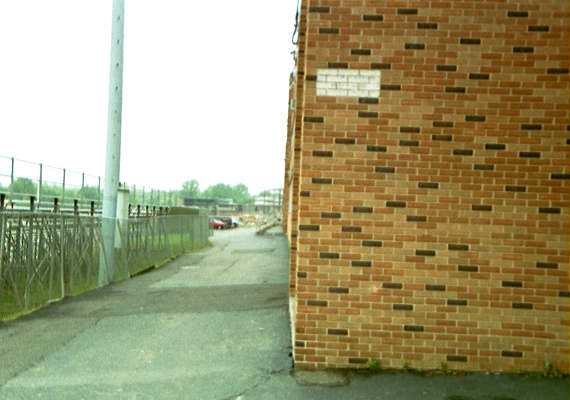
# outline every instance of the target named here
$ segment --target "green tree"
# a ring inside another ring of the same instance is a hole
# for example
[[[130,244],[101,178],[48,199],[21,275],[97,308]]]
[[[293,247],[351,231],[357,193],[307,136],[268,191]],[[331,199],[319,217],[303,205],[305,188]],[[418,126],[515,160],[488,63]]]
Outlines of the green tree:
[[[248,190],[247,186],[243,184],[239,184],[234,186],[222,183],[217,184],[209,187],[202,193],[202,197],[206,198],[221,199],[232,199],[234,203],[239,204],[244,204],[250,201],[251,197]]]
[[[78,197],[83,199],[92,200],[98,200],[99,194],[98,187],[85,186],[84,187],[80,189],[77,193]]]
[[[32,195],[36,195],[37,191],[37,187],[35,183],[31,179],[27,178],[18,178],[13,181],[10,185],[8,189],[14,193],[19,194]]]
[[[180,196],[183,197],[191,197],[195,198],[200,196],[199,182],[197,180],[193,179],[192,180],[184,182],[182,189],[180,192]]]

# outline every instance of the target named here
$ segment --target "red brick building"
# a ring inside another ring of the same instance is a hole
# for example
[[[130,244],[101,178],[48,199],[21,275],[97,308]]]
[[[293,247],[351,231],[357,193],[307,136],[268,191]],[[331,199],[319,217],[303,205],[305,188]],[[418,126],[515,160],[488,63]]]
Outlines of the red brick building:
[[[570,2],[559,0],[435,0],[431,1],[353,0],[304,0],[301,5],[297,67],[292,80],[286,166],[284,219],[291,246],[291,290],[295,364],[301,368],[360,368],[377,359],[386,368],[438,369],[445,365],[451,369],[500,371],[543,370],[547,364],[570,373],[570,290],[569,286],[570,118]]]

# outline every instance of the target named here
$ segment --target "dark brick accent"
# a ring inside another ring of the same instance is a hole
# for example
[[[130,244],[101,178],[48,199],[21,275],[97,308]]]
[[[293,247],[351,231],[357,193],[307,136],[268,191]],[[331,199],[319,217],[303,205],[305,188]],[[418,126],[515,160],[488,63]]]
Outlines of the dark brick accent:
[[[570,297],[570,291],[560,291],[559,293],[559,297]]]
[[[541,157],[541,153],[539,152],[520,152],[519,155],[522,158],[539,158]]]
[[[401,89],[401,85],[399,84],[381,84],[381,90],[384,91],[400,91]]]
[[[310,306],[320,306],[324,307],[328,306],[328,302],[327,301],[319,300],[307,300],[307,305]]]
[[[309,12],[312,13],[330,13],[330,7],[326,6],[312,6],[310,7],[309,8]]]
[[[428,189],[439,189],[439,183],[435,182],[419,182],[418,185],[419,188]]]
[[[319,28],[319,33],[322,34],[339,34],[339,28],[321,27],[323,28]]]
[[[469,75],[469,79],[474,80],[489,80],[490,76],[489,74],[481,73],[470,73]]]
[[[301,191],[300,194],[301,197],[310,197],[311,194],[310,191]]]
[[[479,267],[478,266],[466,265],[458,265],[458,271],[461,272],[477,272],[479,271]]]
[[[444,285],[426,284],[426,290],[431,291],[444,291],[446,290],[446,286]]]
[[[295,347],[305,347],[305,342],[303,341],[295,341]]]
[[[432,250],[416,250],[415,252],[416,256],[422,256],[431,257],[436,256],[436,251]]]
[[[377,166],[375,169],[376,172],[383,173],[395,173],[395,168],[393,167],[381,166]]]
[[[368,146],[367,147],[367,151],[372,152],[385,152],[387,151],[387,147],[385,146],[374,146],[370,145]]]
[[[559,266],[558,263],[544,262],[537,262],[536,265],[537,268],[548,269],[558,269]]]
[[[539,213],[548,214],[561,214],[561,208],[539,208]]]
[[[343,226],[342,228],[342,232],[349,233],[358,233],[362,232],[362,228],[357,226]]]
[[[359,111],[358,113],[358,117],[361,118],[378,118],[378,112],[371,112]]]
[[[329,328],[328,330],[328,334],[331,335],[343,336],[347,336],[348,335],[348,331],[347,329]]]
[[[368,363],[368,359],[366,358],[349,358],[349,364],[366,364]]]
[[[432,140],[435,141],[447,141],[449,142],[453,140],[453,139],[452,135],[439,135],[435,134],[437,135],[432,135]]]
[[[328,64],[328,68],[335,69],[347,69],[348,67],[348,63],[344,62],[329,62]]]
[[[455,355],[447,355],[446,359],[447,359],[448,362],[466,362],[468,361],[467,356]]]
[[[315,184],[332,184],[332,179],[330,178],[312,178],[312,183]]]
[[[528,29],[529,32],[547,32],[551,31],[549,26],[541,25],[538,26],[529,26]]]
[[[399,208],[405,208],[406,206],[406,202],[402,201],[387,201],[386,203],[386,207]]]
[[[359,99],[359,103],[362,104],[377,104],[379,103],[379,99],[377,98],[362,97],[360,98]]]
[[[436,23],[422,22],[418,22],[417,24],[417,28],[420,29],[430,29],[437,30],[438,28],[438,24]]]
[[[365,55],[363,56],[371,55],[371,49],[351,49],[351,55]]]
[[[448,250],[453,251],[469,251],[469,246],[464,244],[448,244]]]
[[[372,267],[372,263],[371,261],[361,260],[353,260],[351,264],[353,268],[354,267]]]
[[[399,15],[417,15],[418,13],[418,9],[414,8],[398,8],[397,13]]]
[[[419,127],[400,127],[400,132],[403,133],[419,133],[421,132],[421,128]]]
[[[300,278],[307,278],[308,275],[307,272],[297,272],[297,277]]]
[[[372,240],[365,240],[363,241],[362,242],[362,246],[367,247],[381,247],[383,246],[383,242],[382,241]]]
[[[335,144],[347,144],[349,145],[356,144],[356,139],[354,138],[335,138]]]
[[[310,116],[305,116],[304,118],[304,122],[311,123],[323,123],[324,121],[324,117]]]
[[[415,140],[400,140],[399,145],[402,146],[415,147],[419,146],[419,141]]]
[[[523,353],[518,351],[502,351],[501,355],[503,356],[501,357],[519,358],[523,357]]]
[[[420,216],[408,215],[406,218],[407,222],[427,222],[427,217],[425,216]]]
[[[534,48],[529,46],[516,46],[518,47],[513,47],[513,53],[534,53]]]
[[[433,123],[433,127],[444,128],[450,128],[454,127],[454,122],[448,121],[434,121]]]
[[[529,303],[523,303],[516,302],[512,303],[512,308],[515,309],[533,309],[533,304]]]
[[[508,185],[510,186],[505,186],[505,191],[510,192],[526,192],[526,187],[524,186],[514,186]]]
[[[325,252],[321,252],[318,256],[322,259],[339,259],[340,257],[339,253]]]
[[[422,332],[424,331],[424,327],[420,325],[404,325],[404,331],[415,332]]]
[[[404,311],[411,311],[414,309],[413,305],[409,304],[393,304],[393,310]]]
[[[470,122],[484,122],[486,121],[486,117],[485,116],[477,115],[466,115],[465,117],[465,121]]]
[[[404,286],[400,283],[386,282],[385,281],[382,285],[383,288],[388,289],[402,289],[403,287]]]
[[[445,92],[448,93],[466,93],[466,88],[464,87],[445,87]]]
[[[312,155],[316,157],[333,157],[333,153],[332,151],[328,151],[317,150],[313,151]]]
[[[493,209],[494,208],[490,205],[472,205],[472,210],[475,211],[492,211]]]
[[[371,213],[373,212],[373,208],[371,207],[360,206],[356,206],[354,207],[353,208],[353,212],[356,213]]]
[[[454,149],[453,151],[453,155],[464,156],[472,156],[474,152],[472,149]]]
[[[425,44],[421,43],[406,43],[405,45],[405,49],[408,50],[424,50],[425,48]]]
[[[456,72],[457,70],[457,66],[455,65],[436,65],[436,71],[445,72]]]
[[[349,293],[349,289],[348,288],[340,287],[329,287],[329,290],[327,290],[331,293],[340,294],[347,294]]]
[[[508,11],[507,15],[508,17],[519,18],[525,18],[529,16],[528,11]]]
[[[461,38],[460,40],[460,44],[467,45],[480,45],[481,43],[481,39],[477,38]]]
[[[367,14],[362,16],[364,22],[365,21],[383,21],[384,19],[383,15]]]
[[[448,299],[447,301],[447,305],[456,306],[465,306],[468,304],[467,301],[468,300],[460,299]]]
[[[551,175],[551,179],[567,180],[570,179],[570,174],[566,173],[567,174],[561,173],[554,173],[552,174]]]
[[[502,281],[502,287],[518,288],[522,288],[523,286],[522,282],[518,281]]]
[[[522,130],[542,130],[542,125],[540,124],[522,124],[521,127]]]
[[[492,171],[496,168],[495,167],[494,165],[486,164],[475,164],[473,168],[474,170],[485,171]]]
[[[372,63],[371,65],[371,69],[376,70],[390,70],[391,68],[391,64],[387,63]]]
[[[567,68],[548,68],[547,70],[547,74],[567,74],[569,73],[569,69]]]
[[[485,145],[485,149],[488,150],[504,150],[506,149],[506,145],[505,144],[495,143],[489,143]]]
[[[306,81],[317,81],[317,76],[315,75],[307,75],[305,78]]]
[[[318,225],[299,225],[298,231],[318,231],[320,230],[320,226]]]
[[[324,213],[321,213],[321,218],[326,219],[336,219],[341,218],[341,213],[326,212],[322,212]]]

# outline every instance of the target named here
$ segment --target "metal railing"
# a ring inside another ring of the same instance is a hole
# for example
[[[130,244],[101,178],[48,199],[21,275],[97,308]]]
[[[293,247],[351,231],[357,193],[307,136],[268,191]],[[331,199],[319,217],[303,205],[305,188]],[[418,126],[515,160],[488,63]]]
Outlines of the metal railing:
[[[30,199],[33,195],[36,210],[50,210],[56,200],[61,209],[71,210],[78,205],[80,209],[87,210],[94,206],[95,213],[99,213],[102,205],[103,187],[103,179],[99,176],[90,175],[83,172],[32,162],[11,157],[0,156],[0,191],[5,197],[6,208],[17,210],[23,209],[28,210]],[[176,206],[180,201],[177,191],[165,191],[150,189],[144,186],[124,184],[122,186],[129,189],[129,201],[133,204],[140,204],[159,207]]]
[[[96,287],[100,262],[108,257],[114,257],[115,281],[126,279],[142,271],[188,251],[206,247],[210,233],[207,215],[156,215],[117,221],[117,233],[114,249],[104,249],[101,237],[101,218],[97,216],[86,216],[58,213],[21,212],[5,211],[0,213],[0,320],[14,317],[70,295],[75,295]]]

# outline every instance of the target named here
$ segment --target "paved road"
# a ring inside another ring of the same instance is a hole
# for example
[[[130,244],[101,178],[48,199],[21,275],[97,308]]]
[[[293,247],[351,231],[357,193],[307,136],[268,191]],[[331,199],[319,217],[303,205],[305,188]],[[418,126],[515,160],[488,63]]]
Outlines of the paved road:
[[[122,283],[53,305],[32,315],[9,324],[0,324],[0,399],[195,399],[199,400],[300,399],[328,399],[529,400],[567,400],[570,396],[568,381],[476,375],[464,377],[425,377],[402,374],[384,374],[371,377],[354,375],[349,385],[333,387],[299,385],[306,377],[292,376],[287,301],[287,246],[284,238],[274,232],[262,237],[256,237],[251,229],[215,233],[212,249],[185,256],[163,268]],[[332,377],[334,383],[341,383],[346,377]]]

